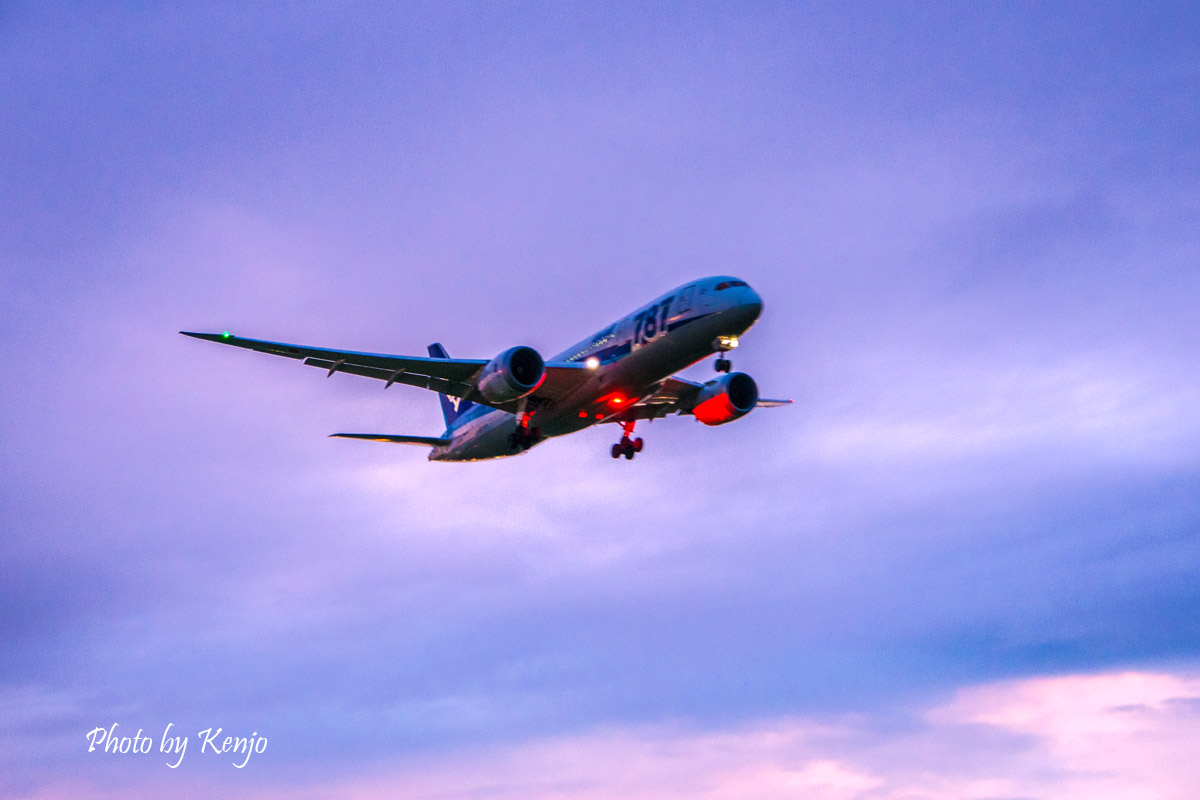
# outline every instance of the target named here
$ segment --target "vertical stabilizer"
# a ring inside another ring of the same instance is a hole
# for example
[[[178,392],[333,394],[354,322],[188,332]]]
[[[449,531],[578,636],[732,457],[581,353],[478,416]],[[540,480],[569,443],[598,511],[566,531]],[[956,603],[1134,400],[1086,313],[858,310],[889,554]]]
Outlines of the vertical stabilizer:
[[[458,419],[475,405],[469,401],[457,397],[439,394],[439,398],[448,430],[452,429]],[[448,359],[449,355],[443,346],[439,343],[435,343],[428,346],[429,356],[433,358]]]

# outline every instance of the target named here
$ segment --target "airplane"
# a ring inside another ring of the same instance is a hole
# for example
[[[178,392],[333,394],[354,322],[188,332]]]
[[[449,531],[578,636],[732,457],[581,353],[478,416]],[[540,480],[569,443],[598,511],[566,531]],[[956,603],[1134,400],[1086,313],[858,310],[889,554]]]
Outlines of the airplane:
[[[644,445],[642,437],[633,438],[636,422],[678,414],[689,415],[713,427],[739,419],[755,408],[787,405],[793,401],[760,399],[756,382],[746,373],[732,371],[728,354],[762,313],[762,299],[746,282],[730,276],[713,276],[681,285],[545,362],[534,348],[516,345],[490,360],[451,358],[440,342],[428,346],[429,357],[412,357],[318,348],[238,337],[230,333],[179,332],[187,336],[295,359],[327,371],[327,377],[340,372],[382,380],[386,389],[396,382],[439,392],[447,429],[439,436],[339,433],[330,437],[428,446],[430,461],[474,461],[523,454],[542,441],[603,423],[621,424],[623,437],[611,449],[611,458],[632,460]],[[715,353],[719,354],[714,366],[721,376],[702,384],[672,376]]]

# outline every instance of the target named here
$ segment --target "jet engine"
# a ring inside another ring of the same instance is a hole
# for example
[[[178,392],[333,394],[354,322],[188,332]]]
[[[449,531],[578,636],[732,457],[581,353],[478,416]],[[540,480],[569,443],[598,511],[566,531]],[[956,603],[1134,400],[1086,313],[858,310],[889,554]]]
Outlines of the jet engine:
[[[508,349],[494,358],[483,367],[476,382],[476,388],[490,403],[504,403],[524,397],[530,394],[540,386],[545,376],[544,361],[537,351],[527,346],[519,346]]]
[[[758,399],[758,390],[755,381],[745,373],[735,372],[707,382],[702,386],[693,409],[694,416],[703,423],[710,426],[720,425],[742,417],[754,408]]]

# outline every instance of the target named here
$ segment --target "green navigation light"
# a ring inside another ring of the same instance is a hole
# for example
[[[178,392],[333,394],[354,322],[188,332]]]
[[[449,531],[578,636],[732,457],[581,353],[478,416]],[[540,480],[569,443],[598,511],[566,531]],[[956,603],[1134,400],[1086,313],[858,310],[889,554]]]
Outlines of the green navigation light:
[[[231,334],[228,330],[222,333],[222,338],[227,339],[231,338]]]

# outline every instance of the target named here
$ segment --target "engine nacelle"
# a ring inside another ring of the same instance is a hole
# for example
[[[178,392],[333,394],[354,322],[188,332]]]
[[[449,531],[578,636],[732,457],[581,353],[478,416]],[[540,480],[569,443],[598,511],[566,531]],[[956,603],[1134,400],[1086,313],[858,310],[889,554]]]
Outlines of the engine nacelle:
[[[527,346],[518,346],[505,351],[490,361],[482,369],[476,382],[476,388],[490,403],[505,403],[529,395],[540,386],[545,376],[544,361],[537,351]]]
[[[758,399],[758,390],[755,381],[745,373],[735,372],[705,383],[702,387],[693,410],[694,416],[703,423],[710,426],[720,425],[742,417],[754,408]]]

